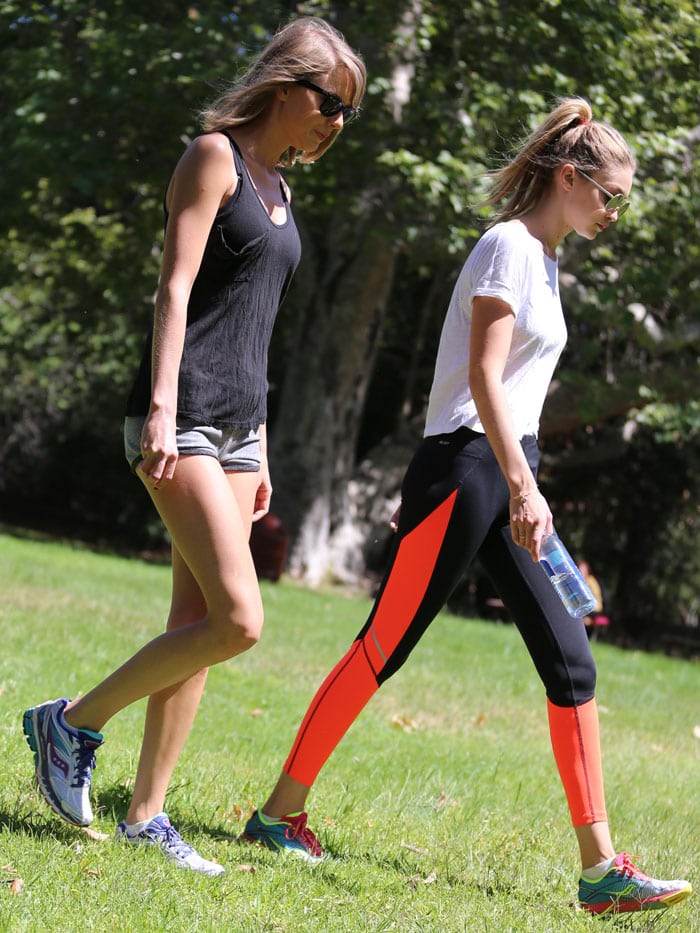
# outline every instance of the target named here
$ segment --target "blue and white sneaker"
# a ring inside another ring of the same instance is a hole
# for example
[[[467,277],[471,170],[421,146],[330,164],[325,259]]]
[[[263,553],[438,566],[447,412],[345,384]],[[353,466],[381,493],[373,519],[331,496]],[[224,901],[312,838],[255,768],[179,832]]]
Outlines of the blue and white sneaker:
[[[160,813],[151,819],[145,828],[133,835],[129,835],[125,821],[119,824],[116,831],[117,839],[133,845],[145,844],[159,846],[167,858],[183,868],[199,872],[214,877],[223,874],[225,870],[224,866],[216,862],[207,860],[201,857],[193,847],[185,842],[177,831],[171,824],[166,813]]]
[[[96,765],[94,751],[103,743],[103,736],[99,733],[84,729],[75,729],[65,722],[63,711],[70,700],[62,698],[26,710],[23,716],[23,730],[30,748],[34,753],[36,779],[41,793],[53,811],[68,822],[78,826],[87,826],[92,822],[93,816],[89,796],[91,774]]]
[[[263,846],[277,852],[288,852],[313,864],[324,861],[326,856],[314,833],[307,826],[307,814],[304,812],[275,819],[266,817],[256,810],[248,821],[240,838],[243,841]]]

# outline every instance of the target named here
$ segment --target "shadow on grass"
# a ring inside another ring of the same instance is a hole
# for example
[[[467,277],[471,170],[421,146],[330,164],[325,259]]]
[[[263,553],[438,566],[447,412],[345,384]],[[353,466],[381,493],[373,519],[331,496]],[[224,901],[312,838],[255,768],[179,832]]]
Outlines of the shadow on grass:
[[[22,835],[34,839],[41,840],[50,838],[67,845],[74,843],[76,838],[76,832],[80,832],[79,828],[66,823],[57,816],[46,806],[46,814],[21,812],[19,805],[12,810],[0,807],[0,831],[5,830],[15,835]]]
[[[190,807],[182,808],[173,801],[166,801],[166,811],[171,822],[182,835],[195,834],[206,836],[216,840],[227,840],[234,841],[237,837],[226,830],[214,819],[205,821]],[[110,786],[102,787],[93,793],[93,803],[97,822],[101,817],[110,818],[116,823],[123,821],[127,814],[133,790],[121,783],[115,783]]]
[[[70,846],[86,829],[105,834],[106,828],[100,824],[102,819],[111,819],[117,824],[126,817],[131,797],[131,789],[116,783],[93,794],[94,822],[88,827],[78,827],[64,821],[46,805],[35,787],[30,798],[25,794],[11,807],[0,805],[0,830],[38,840],[51,839]],[[198,818],[196,812],[173,805],[167,807],[168,814],[174,826],[185,835],[194,833],[220,841],[237,841],[239,834],[233,834],[213,820],[206,822]]]

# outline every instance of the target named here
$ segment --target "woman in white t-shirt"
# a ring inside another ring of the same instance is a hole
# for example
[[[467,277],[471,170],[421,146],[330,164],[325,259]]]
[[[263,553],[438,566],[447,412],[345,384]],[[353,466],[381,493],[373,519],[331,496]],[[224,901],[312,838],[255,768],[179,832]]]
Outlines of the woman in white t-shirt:
[[[567,336],[558,289],[557,247],[571,230],[592,241],[626,211],[635,169],[634,157],[622,136],[610,125],[593,120],[589,104],[580,98],[564,99],[525,142],[511,162],[494,173],[489,203],[506,202],[469,256],[457,283],[444,322],[428,409],[425,437],[406,472],[394,551],[371,614],[349,650],[325,680],[311,703],[273,794],[247,824],[243,837],[275,849],[291,849],[313,861],[324,856],[318,841],[306,825],[305,802],[309,790],[325,761],[376,689],[402,665],[477,554],[518,627],[546,689],[551,741],[580,850],[582,869],[578,900],[591,913],[621,912],[667,906],[689,895],[692,887],[685,881],[657,881],[642,874],[611,842],[605,807],[595,692],[596,671],[583,621],[569,616],[537,561],[542,538],[553,530],[551,510],[536,485],[539,418],[548,387]]]

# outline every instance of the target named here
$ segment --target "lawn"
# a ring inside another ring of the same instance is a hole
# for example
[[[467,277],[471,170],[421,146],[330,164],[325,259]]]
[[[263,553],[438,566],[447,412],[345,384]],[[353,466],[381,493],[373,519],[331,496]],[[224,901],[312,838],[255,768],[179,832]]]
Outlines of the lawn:
[[[167,808],[173,822],[203,855],[224,863],[227,873],[215,880],[177,869],[151,849],[127,850],[112,839],[126,809],[140,741],[144,701],[124,710],[108,723],[93,782],[96,838],[55,819],[33,787],[31,757],[20,728],[23,708],[46,699],[83,693],[162,628],[169,603],[169,568],[64,544],[0,533],[0,693],[0,752],[4,765],[0,796],[0,931],[215,931],[289,933],[357,931],[535,933],[605,929],[700,931],[699,897],[667,911],[602,922],[574,910],[578,855],[549,745],[543,690],[513,627],[441,614],[403,669],[378,692],[335,752],[309,799],[310,823],[332,858],[315,867],[236,842],[246,818],[272,787],[314,689],[350,643],[371,605],[366,599],[303,589],[289,581],[263,585],[267,627],[258,647],[211,670],[201,710],[169,793]],[[700,669],[696,663],[595,643],[609,811],[616,844],[639,857],[640,867],[661,877],[688,877],[698,889],[700,836]]]

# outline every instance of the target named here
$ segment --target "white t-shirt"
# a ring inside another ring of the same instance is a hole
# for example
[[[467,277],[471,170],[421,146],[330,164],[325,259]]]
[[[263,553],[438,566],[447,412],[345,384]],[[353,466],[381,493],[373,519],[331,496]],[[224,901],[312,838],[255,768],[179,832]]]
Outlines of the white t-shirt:
[[[512,220],[495,225],[482,236],[468,257],[455,286],[442,329],[424,434],[428,436],[453,432],[462,425],[485,434],[468,383],[472,302],[474,296],[492,296],[509,304],[515,317],[512,340],[502,379],[518,438],[537,433],[544,400],[558,360],[566,343],[567,331],[560,300],[558,282],[558,262],[545,254],[541,242],[532,236],[520,221]]]

